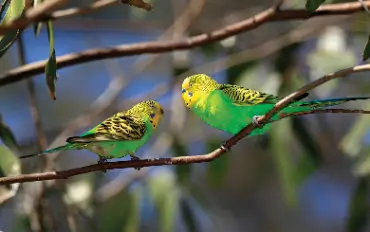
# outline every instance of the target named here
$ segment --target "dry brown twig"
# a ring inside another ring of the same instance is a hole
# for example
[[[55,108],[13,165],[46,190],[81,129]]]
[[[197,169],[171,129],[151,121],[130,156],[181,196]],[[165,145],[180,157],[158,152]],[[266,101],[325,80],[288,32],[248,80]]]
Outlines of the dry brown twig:
[[[219,148],[210,153],[201,155],[154,159],[150,159],[101,163],[63,171],[58,171],[39,173],[25,174],[16,176],[12,176],[0,178],[0,184],[5,184],[29,182],[56,179],[66,179],[73,176],[95,171],[99,171],[113,169],[133,168],[169,165],[183,165],[187,164],[209,162],[217,158],[225,153],[233,146],[246,136],[250,134],[257,127],[251,123],[250,123],[237,134],[233,136],[229,139]],[[292,101],[297,98],[324,83],[336,78],[344,77],[352,73],[364,72],[370,70],[370,64],[365,64],[341,70],[324,76],[304,86],[298,90],[287,96],[274,105],[274,107],[264,115],[258,118],[257,120],[260,125],[268,123],[273,116],[285,107]],[[370,111],[361,111],[361,113],[370,113]],[[321,113],[325,111],[320,111]]]
[[[143,54],[153,54],[167,52],[177,50],[184,50],[189,49],[209,43],[217,41],[248,31],[268,22],[288,20],[299,19],[306,19],[320,16],[341,15],[345,15],[363,11],[363,6],[358,2],[351,2],[349,3],[342,3],[323,5],[313,14],[309,15],[305,10],[278,10],[273,6],[249,18],[217,30],[180,40],[164,41],[155,41],[132,44],[126,44],[113,47],[87,50],[77,53],[60,56],[57,59],[58,68],[61,68],[82,63],[105,59]],[[46,61],[44,60],[16,68],[0,75],[0,86],[15,82],[43,72],[45,67]],[[370,6],[370,2],[365,2],[367,6]]]

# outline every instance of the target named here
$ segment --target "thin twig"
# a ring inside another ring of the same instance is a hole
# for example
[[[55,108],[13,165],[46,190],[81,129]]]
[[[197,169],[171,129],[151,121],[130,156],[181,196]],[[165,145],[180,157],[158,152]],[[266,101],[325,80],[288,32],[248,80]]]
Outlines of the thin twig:
[[[45,1],[37,7],[28,9],[26,12],[19,17],[15,19],[4,24],[0,25],[0,35],[3,35],[8,32],[14,29],[23,29],[29,25],[30,23],[38,21],[42,19],[46,13],[48,13],[57,8],[67,3],[69,1],[67,0],[47,0],[49,1]]]
[[[63,10],[59,10],[54,12],[49,15],[51,16],[47,16],[42,20],[50,20],[68,17],[78,15],[87,14],[105,7],[107,7],[117,3],[120,3],[120,0],[99,0],[101,1],[96,1],[94,2],[90,5],[85,7],[77,8],[72,8]]]
[[[90,172],[112,169],[117,169],[145,167],[172,165],[183,165],[187,164],[209,162],[217,158],[222,155],[233,146],[246,136],[250,134],[256,127],[251,123],[250,123],[238,133],[226,141],[221,148],[219,148],[210,153],[201,155],[188,156],[174,157],[170,158],[150,159],[136,160],[113,162],[101,163],[63,171],[58,171],[39,173],[25,174],[16,176],[12,176],[0,178],[0,184],[20,183],[56,179],[66,179],[72,176],[78,175]],[[274,107],[265,114],[257,119],[257,122],[261,125],[268,123],[271,118],[277,113],[290,104],[293,100],[315,88],[335,78],[340,78],[352,73],[358,72],[369,71],[370,69],[370,65],[359,65],[326,75],[308,84],[284,98],[274,105]]]
[[[58,68],[67,67],[73,65],[104,59],[144,54],[153,54],[167,52],[177,50],[184,50],[189,49],[209,43],[224,39],[258,27],[268,22],[277,21],[299,19],[306,19],[319,16],[340,15],[346,15],[362,11],[364,7],[358,2],[350,2],[352,3],[330,4],[322,6],[313,14],[308,14],[306,10],[278,10],[277,12],[273,6],[249,18],[214,31],[187,38],[182,40],[162,41],[155,41],[132,44],[125,44],[114,47],[86,50],[81,52],[64,55],[57,58]],[[46,60],[29,64],[25,66],[19,67],[0,75],[0,86],[22,80],[36,74],[42,73],[46,64]],[[366,5],[370,6],[370,2],[366,2]]]

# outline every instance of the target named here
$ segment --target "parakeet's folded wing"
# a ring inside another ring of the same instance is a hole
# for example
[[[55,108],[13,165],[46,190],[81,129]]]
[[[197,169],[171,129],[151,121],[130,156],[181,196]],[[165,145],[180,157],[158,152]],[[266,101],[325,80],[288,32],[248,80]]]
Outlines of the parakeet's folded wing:
[[[119,113],[107,119],[95,127],[84,134],[80,136],[76,136],[68,138],[67,141],[69,143],[81,143],[100,142],[119,141],[136,140],[140,140],[144,136],[146,129],[146,125],[145,121],[141,118],[136,116]]]
[[[281,97],[277,97],[273,95],[265,93],[235,85],[225,84],[221,84],[218,89],[220,90],[230,98],[235,104],[242,105],[250,105],[252,106],[258,104],[276,104],[279,100],[283,99]],[[295,100],[297,101],[308,96],[308,93],[305,93]]]

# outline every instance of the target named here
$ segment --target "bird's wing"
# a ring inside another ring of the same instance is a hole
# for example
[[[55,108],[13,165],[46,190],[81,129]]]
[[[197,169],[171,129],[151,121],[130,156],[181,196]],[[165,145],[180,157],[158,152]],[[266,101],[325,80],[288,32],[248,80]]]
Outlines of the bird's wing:
[[[234,104],[242,105],[246,105],[267,104],[276,104],[279,100],[283,99],[281,97],[277,97],[273,95],[265,93],[250,89],[245,88],[241,86],[226,84],[221,84],[218,89],[220,90],[232,100]],[[308,96],[308,93],[305,93],[295,100],[296,101],[300,100]]]
[[[139,117],[126,114],[118,113],[107,119],[92,129],[84,134],[80,136],[76,136],[68,138],[67,141],[69,143],[81,143],[119,141],[127,141],[140,140],[144,135],[147,129],[145,121]]]

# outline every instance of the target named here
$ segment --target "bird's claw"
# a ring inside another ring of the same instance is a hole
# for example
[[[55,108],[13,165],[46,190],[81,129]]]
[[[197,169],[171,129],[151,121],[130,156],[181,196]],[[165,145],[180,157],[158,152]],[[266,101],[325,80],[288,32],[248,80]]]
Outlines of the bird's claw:
[[[252,124],[256,127],[259,128],[263,127],[262,126],[258,121],[257,119],[261,116],[258,115],[254,115],[256,116],[253,116],[252,120]]]
[[[131,160],[142,160],[140,158],[132,154],[130,154]],[[136,170],[140,170],[142,168],[138,167],[133,168]]]

